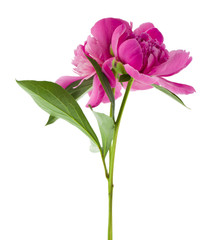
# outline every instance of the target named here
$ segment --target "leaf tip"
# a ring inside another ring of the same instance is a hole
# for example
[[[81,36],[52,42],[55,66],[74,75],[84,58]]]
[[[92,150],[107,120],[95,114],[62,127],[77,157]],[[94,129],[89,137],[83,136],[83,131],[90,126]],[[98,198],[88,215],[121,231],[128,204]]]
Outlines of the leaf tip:
[[[45,125],[46,126],[47,126],[53,123],[57,120],[57,118],[51,115],[50,115],[48,120]]]

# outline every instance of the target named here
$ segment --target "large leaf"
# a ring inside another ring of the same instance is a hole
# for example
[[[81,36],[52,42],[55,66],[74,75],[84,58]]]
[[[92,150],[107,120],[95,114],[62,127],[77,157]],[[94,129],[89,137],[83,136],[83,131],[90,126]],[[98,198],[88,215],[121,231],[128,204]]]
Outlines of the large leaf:
[[[85,80],[81,83],[82,80],[79,80],[72,83],[66,88],[66,92],[67,91],[77,100],[86,93],[92,88],[93,80],[93,75],[92,77],[86,80]],[[57,119],[55,116],[50,115],[48,120],[46,124],[47,125],[54,123]]]
[[[100,113],[93,111],[94,114],[97,120],[99,127],[101,135],[102,141],[102,152],[105,159],[107,153],[109,149],[110,148],[114,133],[114,129],[115,125],[113,119],[110,117],[102,113]]]
[[[95,60],[91,58],[86,55],[86,56],[90,62],[93,66],[96,71],[96,72],[101,83],[110,101],[112,106],[112,114],[114,120],[115,101],[115,100],[113,92],[108,79],[104,73],[103,74],[102,69],[99,64]]]
[[[189,109],[178,96],[173,93],[167,89],[163,87],[156,84],[152,84],[152,86],[164,93],[172,98],[176,101],[183,105],[184,106]]]
[[[80,107],[76,101],[67,91],[57,84],[52,82],[42,81],[38,81],[27,80],[23,81],[17,81],[20,87],[22,87],[25,91],[29,93],[36,103],[45,111],[52,115],[65,120],[72,124],[78,128],[84,133],[100,148],[100,144],[98,139],[96,135]]]

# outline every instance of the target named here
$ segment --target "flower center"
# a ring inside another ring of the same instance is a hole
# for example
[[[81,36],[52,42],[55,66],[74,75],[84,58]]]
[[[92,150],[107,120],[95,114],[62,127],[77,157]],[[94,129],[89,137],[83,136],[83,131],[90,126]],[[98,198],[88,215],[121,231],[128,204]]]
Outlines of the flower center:
[[[139,43],[140,44],[143,56],[143,64],[142,68],[140,72],[148,73],[153,67],[158,65],[168,60],[168,52],[166,49],[164,44],[159,44],[158,40],[152,39],[147,33],[143,33],[139,36],[135,36],[136,39]]]

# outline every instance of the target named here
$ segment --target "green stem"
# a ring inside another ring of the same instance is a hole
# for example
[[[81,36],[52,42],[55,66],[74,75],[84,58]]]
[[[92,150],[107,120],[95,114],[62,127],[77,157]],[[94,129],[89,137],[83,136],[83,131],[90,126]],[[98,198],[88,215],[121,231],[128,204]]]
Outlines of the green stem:
[[[120,124],[121,119],[124,109],[133,81],[132,77],[131,79],[128,83],[123,99],[121,105],[117,119],[115,123],[115,128],[113,140],[112,145],[109,152],[109,169],[108,188],[109,205],[109,209],[108,228],[108,240],[112,240],[113,238],[112,219],[112,212],[113,194],[113,186],[114,188],[113,181],[114,163],[116,146],[117,142],[117,138]]]
[[[103,164],[106,178],[108,179],[109,178],[109,174],[107,169],[104,156],[102,152],[102,149],[99,149],[100,151]]]

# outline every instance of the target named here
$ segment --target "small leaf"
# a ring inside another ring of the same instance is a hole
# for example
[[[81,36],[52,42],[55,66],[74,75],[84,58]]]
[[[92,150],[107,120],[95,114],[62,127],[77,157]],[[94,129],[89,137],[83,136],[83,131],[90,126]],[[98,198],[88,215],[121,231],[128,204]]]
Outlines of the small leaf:
[[[121,75],[126,74],[127,74],[127,73],[122,63],[120,62],[115,62],[114,65],[113,69],[119,74],[123,74]]]
[[[113,119],[110,117],[102,113],[100,113],[93,111],[94,114],[97,120],[99,127],[101,135],[102,141],[102,151],[104,158],[105,158],[109,149],[110,148],[114,133],[114,129],[115,125]]]
[[[85,134],[100,148],[100,144],[98,139],[96,135],[84,114],[77,102],[67,91],[57,84],[52,82],[42,81],[36,81],[27,80],[23,81],[17,81],[20,87],[22,87],[25,91],[29,93],[34,100],[43,110],[56,117],[61,118],[67,121],[81,130]]]
[[[91,78],[84,80],[81,84],[79,83],[83,80],[79,80],[72,83],[66,88],[66,92],[67,91],[73,96],[75,100],[77,100],[90,90],[92,88],[93,80],[93,75]],[[55,122],[58,119],[55,117],[50,115],[48,121],[47,120],[46,126]]]
[[[93,66],[96,71],[96,72],[101,83],[110,101],[112,106],[112,110],[113,118],[114,119],[115,100],[113,92],[108,79],[104,73],[103,73],[101,68],[99,64],[93,59],[86,55],[85,55]]]
[[[167,89],[163,87],[156,84],[152,84],[152,86],[166,94],[181,104],[187,108],[189,109],[191,109],[187,107],[179,97]]]
[[[119,82],[126,82],[130,80],[131,78],[132,77],[128,74],[122,74],[124,75],[120,75],[119,78]]]

